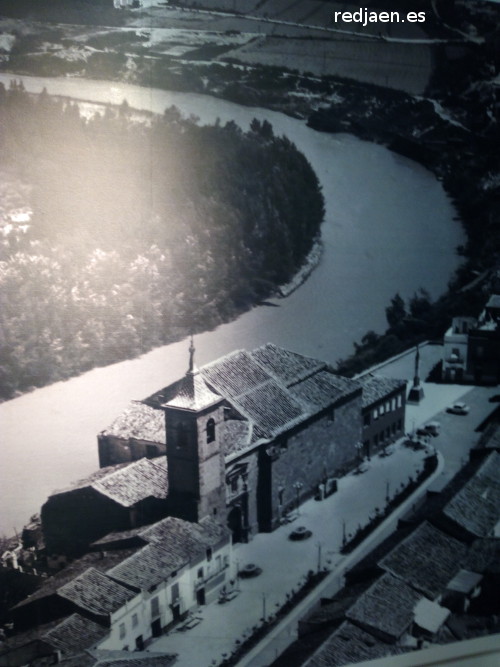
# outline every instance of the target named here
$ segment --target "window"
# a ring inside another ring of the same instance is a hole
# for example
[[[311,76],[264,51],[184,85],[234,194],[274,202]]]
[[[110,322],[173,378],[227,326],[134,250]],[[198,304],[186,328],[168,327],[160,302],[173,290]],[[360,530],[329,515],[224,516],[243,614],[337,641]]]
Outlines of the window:
[[[376,420],[378,419],[378,410],[376,407],[373,411],[373,419]]]
[[[391,403],[391,409],[393,412],[396,408],[396,398],[392,398]]]
[[[156,597],[151,599],[151,615],[153,616],[157,616],[160,614],[159,599],[160,598]]]
[[[366,413],[364,416],[364,424],[365,426],[369,426],[370,424],[370,413]]]
[[[138,616],[135,612],[132,616],[132,627],[136,627],[138,624]]]
[[[381,416],[383,415],[385,411],[384,406],[384,404],[381,404],[379,407],[379,415]]]
[[[212,558],[212,550],[211,548],[207,548],[206,551],[206,560],[210,562]]]
[[[209,443],[215,441],[215,422],[213,418],[211,418],[207,421],[206,428],[206,437],[207,443]]]
[[[238,491],[238,478],[239,477],[235,476],[231,478],[230,487],[231,485],[231,490],[234,494],[235,493]]]
[[[203,568],[199,568],[197,574],[198,579],[202,579],[203,577]]]
[[[385,411],[388,412],[390,412],[390,401],[386,401],[385,407]]]
[[[400,408],[402,407],[402,396],[400,393],[397,397],[397,407]]]
[[[174,603],[178,600],[179,596],[179,583],[176,583],[172,585],[171,591],[172,599],[172,603]]]
[[[119,628],[119,638],[122,639],[126,636],[126,628],[125,623],[120,623]]]

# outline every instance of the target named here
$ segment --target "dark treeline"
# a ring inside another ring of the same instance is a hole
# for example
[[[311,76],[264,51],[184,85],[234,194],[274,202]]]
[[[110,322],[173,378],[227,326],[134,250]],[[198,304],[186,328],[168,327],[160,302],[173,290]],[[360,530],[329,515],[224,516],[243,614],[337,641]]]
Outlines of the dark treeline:
[[[289,280],[310,251],[325,212],[318,179],[307,161],[288,139],[275,137],[270,123],[254,121],[246,134],[234,123],[201,127],[183,119],[175,108],[168,109],[163,116],[137,122],[125,101],[119,109],[102,108],[85,120],[76,104],[46,95],[30,96],[15,82],[8,90],[0,86],[1,149],[4,169],[31,188],[32,221],[25,234],[15,227],[4,237],[0,258],[1,332],[0,383],[4,399],[32,386],[40,386],[90,368],[128,358],[192,332],[213,327],[270,295],[277,286]]]

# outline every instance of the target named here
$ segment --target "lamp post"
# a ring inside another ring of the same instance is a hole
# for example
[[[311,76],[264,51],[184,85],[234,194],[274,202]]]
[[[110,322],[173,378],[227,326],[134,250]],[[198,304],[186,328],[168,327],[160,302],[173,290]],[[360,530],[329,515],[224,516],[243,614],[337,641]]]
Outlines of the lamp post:
[[[296,501],[297,511],[297,515],[298,517],[300,513],[299,506],[300,491],[304,485],[300,482],[295,482],[293,486],[296,492]]]

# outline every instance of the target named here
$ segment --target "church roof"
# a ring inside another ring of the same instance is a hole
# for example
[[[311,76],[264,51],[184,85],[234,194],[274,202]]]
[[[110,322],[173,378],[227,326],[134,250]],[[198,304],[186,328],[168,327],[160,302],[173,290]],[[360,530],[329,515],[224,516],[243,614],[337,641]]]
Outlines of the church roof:
[[[112,423],[109,427],[102,432],[103,435],[109,435],[124,438],[134,438],[158,443],[165,444],[166,440],[165,427],[165,421],[163,413],[139,401],[133,401]]]
[[[335,375],[325,362],[298,354],[269,343],[253,351],[237,350],[194,371],[190,371],[181,379],[147,398],[144,402],[153,408],[170,407],[193,410],[200,410],[225,399],[248,425],[247,429],[236,427],[237,442],[233,442],[224,450],[226,455],[236,453],[259,441],[274,438],[313,415],[332,405],[341,398],[361,389],[358,381]]]

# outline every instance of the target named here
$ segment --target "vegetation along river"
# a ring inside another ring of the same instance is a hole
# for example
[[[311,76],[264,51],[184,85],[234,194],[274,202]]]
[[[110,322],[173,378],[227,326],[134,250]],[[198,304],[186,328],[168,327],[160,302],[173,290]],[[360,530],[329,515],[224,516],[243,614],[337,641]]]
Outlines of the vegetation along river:
[[[460,261],[454,250],[464,238],[453,207],[435,177],[417,164],[374,144],[366,143],[348,135],[330,135],[314,132],[304,122],[270,110],[243,107],[207,96],[171,92],[109,82],[77,79],[14,77],[22,80],[28,92],[40,92],[45,86],[50,94],[97,102],[119,104],[126,98],[131,107],[162,113],[167,106],[176,105],[184,115],[196,115],[201,123],[236,121],[246,130],[253,118],[270,121],[277,135],[286,135],[304,153],[319,177],[325,198],[326,214],[322,230],[323,253],[321,262],[305,283],[288,297],[254,308],[233,321],[196,337],[196,361],[198,366],[238,348],[252,349],[268,341],[333,363],[352,352],[352,344],[371,329],[379,332],[385,329],[385,308],[396,291],[407,299],[422,286],[434,297],[445,291],[448,281]],[[0,533],[11,535],[15,526],[18,530],[55,489],[59,489],[97,469],[96,433],[106,427],[131,399],[138,399],[180,377],[188,368],[188,342],[182,341],[155,350],[136,359],[93,370],[81,376],[37,390],[0,405],[0,423],[2,444]],[[0,75],[0,79],[7,87],[13,75]]]

